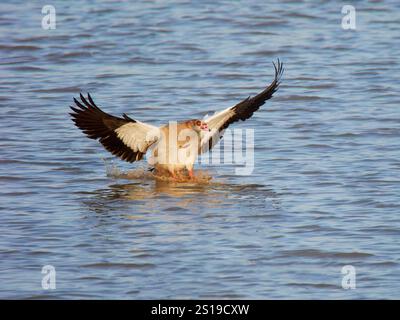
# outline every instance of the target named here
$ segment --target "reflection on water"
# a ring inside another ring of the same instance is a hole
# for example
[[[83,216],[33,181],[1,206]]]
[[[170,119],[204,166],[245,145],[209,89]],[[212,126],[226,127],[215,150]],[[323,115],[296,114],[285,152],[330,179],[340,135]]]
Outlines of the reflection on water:
[[[200,206],[209,210],[213,210],[233,205],[236,200],[247,199],[251,198],[253,201],[257,201],[264,205],[269,201],[274,202],[274,208],[278,208],[279,198],[275,192],[262,185],[252,184],[247,184],[239,185],[215,180],[202,183],[196,182],[183,182],[163,181],[155,178],[151,173],[139,169],[126,172],[114,171],[114,178],[117,178],[119,183],[111,184],[105,189],[101,189],[91,192],[91,199],[84,202],[90,209],[96,212],[107,212],[112,215],[112,208],[121,206],[130,207],[124,203],[129,203],[136,207],[135,211],[148,213],[153,211],[157,212],[164,210],[171,210],[171,206],[173,202],[172,208],[181,208],[189,210]],[[128,179],[132,181],[126,183]]]

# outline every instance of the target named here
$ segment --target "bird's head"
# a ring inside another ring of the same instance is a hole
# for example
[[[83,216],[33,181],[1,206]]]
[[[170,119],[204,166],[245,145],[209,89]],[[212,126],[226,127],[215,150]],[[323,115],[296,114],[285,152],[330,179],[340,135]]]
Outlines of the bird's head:
[[[193,119],[195,120],[191,120],[190,122],[193,129],[198,132],[205,131],[210,131],[210,130],[207,123],[203,121],[198,119]]]

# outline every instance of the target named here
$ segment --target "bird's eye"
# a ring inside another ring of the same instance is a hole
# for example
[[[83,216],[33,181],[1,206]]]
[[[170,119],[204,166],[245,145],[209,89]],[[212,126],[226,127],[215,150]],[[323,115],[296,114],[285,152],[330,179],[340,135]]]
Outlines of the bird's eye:
[[[201,126],[201,121],[197,120],[196,122],[196,126]]]

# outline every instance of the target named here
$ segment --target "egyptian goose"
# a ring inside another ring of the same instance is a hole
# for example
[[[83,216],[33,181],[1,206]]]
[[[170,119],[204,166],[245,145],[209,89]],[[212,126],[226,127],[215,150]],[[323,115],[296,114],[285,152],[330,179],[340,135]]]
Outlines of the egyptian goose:
[[[230,124],[240,120],[244,121],[252,116],[273,94],[278,88],[283,71],[283,64],[278,60],[277,64],[273,63],[275,71],[275,76],[271,84],[256,96],[247,98],[232,107],[227,108],[202,120],[194,119],[181,122],[171,122],[166,125],[158,127],[135,120],[124,114],[119,118],[103,112],[94,102],[89,93],[86,99],[81,93],[79,102],[74,97],[75,107],[69,107],[74,111],[70,114],[76,126],[84,132],[89,138],[97,140],[111,153],[128,162],[140,161],[148,150],[152,150],[148,161],[159,174],[169,173],[174,179],[177,173],[186,168],[190,178],[193,178],[193,167],[198,155],[211,149],[222,138],[223,132]]]

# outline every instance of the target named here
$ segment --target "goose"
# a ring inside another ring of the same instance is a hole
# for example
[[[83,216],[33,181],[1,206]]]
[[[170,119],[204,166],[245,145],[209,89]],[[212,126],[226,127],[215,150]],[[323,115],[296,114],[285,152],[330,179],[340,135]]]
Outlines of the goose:
[[[177,175],[183,171],[187,171],[190,180],[194,178],[194,163],[199,155],[212,149],[223,136],[224,130],[234,122],[248,120],[277,90],[284,70],[282,62],[278,59],[277,63],[273,62],[275,73],[274,79],[263,91],[252,97],[250,96],[233,106],[222,110],[202,119],[191,119],[179,122],[171,121],[167,124],[159,127],[134,119],[124,113],[121,117],[110,115],[97,106],[89,93],[87,93],[87,98],[80,93],[80,100],[73,98],[75,105],[69,107],[73,110],[70,114],[75,125],[91,139],[97,140],[112,154],[130,163],[143,159],[144,155],[149,151],[148,163],[152,166],[150,170],[154,170],[158,174],[165,174],[173,179],[177,179]]]

